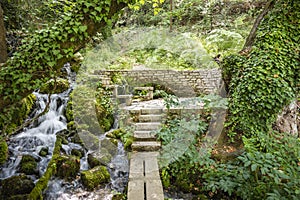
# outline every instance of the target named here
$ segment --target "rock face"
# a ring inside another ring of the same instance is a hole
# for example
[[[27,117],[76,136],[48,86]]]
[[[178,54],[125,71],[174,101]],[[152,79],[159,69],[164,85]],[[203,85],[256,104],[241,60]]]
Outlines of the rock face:
[[[92,190],[96,187],[100,185],[101,183],[105,183],[109,181],[110,179],[110,175],[106,167],[102,166],[98,166],[90,170],[82,171],[81,174],[81,179],[83,184],[87,189]]]
[[[298,131],[300,127],[299,117],[298,104],[300,103],[295,100],[283,109],[282,113],[279,115],[278,116],[275,126],[275,130],[279,130],[278,131],[287,133],[291,134],[295,136],[299,136],[298,133],[299,135]]]

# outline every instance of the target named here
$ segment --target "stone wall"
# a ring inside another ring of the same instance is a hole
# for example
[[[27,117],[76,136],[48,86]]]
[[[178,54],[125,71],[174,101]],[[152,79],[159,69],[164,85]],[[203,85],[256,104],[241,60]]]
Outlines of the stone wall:
[[[157,84],[162,85],[167,88],[174,92],[174,94],[180,97],[192,97],[198,94],[219,93],[221,82],[221,73],[220,69],[214,68],[216,69],[208,69],[180,71],[172,70],[109,70],[101,70],[95,71],[95,74],[103,77],[110,77],[115,74],[118,74],[125,78],[130,85],[135,86],[140,86],[147,83],[153,83]]]

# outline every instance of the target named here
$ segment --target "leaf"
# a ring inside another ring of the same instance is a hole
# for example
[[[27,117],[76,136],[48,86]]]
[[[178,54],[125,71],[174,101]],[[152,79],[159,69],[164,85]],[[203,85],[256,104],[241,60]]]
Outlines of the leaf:
[[[79,26],[79,28],[81,32],[85,32],[87,30],[87,26],[83,25],[81,26]]]

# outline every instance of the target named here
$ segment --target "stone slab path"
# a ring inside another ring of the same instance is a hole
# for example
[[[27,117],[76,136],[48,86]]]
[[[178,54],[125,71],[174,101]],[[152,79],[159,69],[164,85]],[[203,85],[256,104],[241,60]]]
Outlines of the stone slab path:
[[[156,104],[155,106],[149,107],[151,104],[144,107],[140,104],[138,108],[136,107],[131,107],[132,112],[138,113],[138,122],[134,124],[135,128],[134,135],[134,141],[132,147],[133,152],[130,159],[130,167],[128,188],[128,192],[127,196],[128,200],[163,200],[164,198],[163,189],[159,173],[159,168],[157,158],[158,154],[159,155],[158,151],[161,147],[161,143],[156,140],[155,135],[155,131],[161,127],[163,119],[163,105]]]

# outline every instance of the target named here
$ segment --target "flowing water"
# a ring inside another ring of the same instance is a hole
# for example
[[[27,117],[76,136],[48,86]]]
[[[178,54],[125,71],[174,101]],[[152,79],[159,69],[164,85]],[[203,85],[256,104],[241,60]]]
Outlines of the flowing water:
[[[9,159],[1,168],[0,179],[4,179],[19,174],[19,168],[21,160],[24,155],[30,155],[38,161],[37,167],[38,171],[35,175],[29,176],[37,183],[38,178],[43,175],[51,158],[53,152],[56,139],[56,134],[61,131],[67,129],[67,121],[64,115],[64,112],[68,102],[70,93],[74,84],[75,77],[70,71],[69,65],[65,67],[65,68],[69,76],[69,80],[72,86],[66,91],[59,94],[54,94],[50,96],[49,111],[40,117],[33,123],[27,127],[21,132],[14,136],[8,141],[9,151]],[[126,186],[128,178],[128,159],[121,142],[119,142],[116,154],[112,160],[107,166],[111,175],[111,182],[104,188],[91,192],[85,190],[81,183],[79,178],[71,182],[66,182],[59,179],[53,179],[49,182],[47,190],[44,195],[45,199],[112,199],[112,190],[119,192],[123,192]],[[80,171],[89,169],[87,161],[87,154],[91,153],[78,144],[70,142],[67,144],[62,145],[62,149],[68,154],[71,154],[71,149],[84,149],[85,154],[81,159]],[[42,94],[35,92],[37,99],[35,109],[30,116],[33,118],[43,112],[48,103],[49,98],[47,94]],[[46,149],[48,153],[46,156],[40,156],[40,151]],[[103,136],[98,139],[104,138]],[[115,125],[117,128],[117,122]]]

